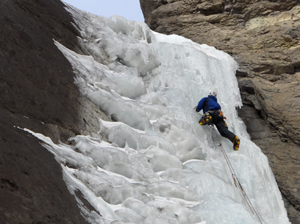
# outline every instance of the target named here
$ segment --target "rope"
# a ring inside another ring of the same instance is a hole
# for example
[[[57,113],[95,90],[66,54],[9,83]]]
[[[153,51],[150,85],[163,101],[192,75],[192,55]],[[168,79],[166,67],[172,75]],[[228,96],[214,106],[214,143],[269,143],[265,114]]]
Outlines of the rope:
[[[256,215],[256,216],[261,224],[263,224],[263,223],[258,214],[251,203],[251,202],[243,188],[233,168],[232,164],[231,164],[229,159],[217,135],[217,133],[213,125],[213,123],[211,126],[214,131],[216,137],[219,143],[219,145],[221,149],[228,166],[230,171],[232,175],[233,180],[236,187],[239,189],[243,196],[248,206],[253,214]]]

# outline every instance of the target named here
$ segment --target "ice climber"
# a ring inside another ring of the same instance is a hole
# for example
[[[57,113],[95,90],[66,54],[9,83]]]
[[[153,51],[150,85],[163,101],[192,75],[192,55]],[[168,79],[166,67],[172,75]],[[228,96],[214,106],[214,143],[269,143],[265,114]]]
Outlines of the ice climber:
[[[228,130],[228,127],[224,120],[223,113],[221,110],[221,107],[217,101],[217,95],[215,92],[211,92],[208,96],[201,99],[198,104],[195,108],[196,112],[203,110],[203,115],[199,121],[200,126],[201,125],[209,125],[214,124],[217,128],[219,132],[222,136],[228,138],[232,143],[233,141],[233,149],[238,151],[240,143],[240,140],[235,134]]]

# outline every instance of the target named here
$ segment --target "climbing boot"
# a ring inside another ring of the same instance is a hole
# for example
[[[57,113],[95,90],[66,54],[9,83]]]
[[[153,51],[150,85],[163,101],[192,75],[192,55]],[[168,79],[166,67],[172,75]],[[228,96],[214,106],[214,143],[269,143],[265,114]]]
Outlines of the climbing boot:
[[[236,152],[239,148],[240,142],[240,139],[236,136],[233,140],[233,148]]]

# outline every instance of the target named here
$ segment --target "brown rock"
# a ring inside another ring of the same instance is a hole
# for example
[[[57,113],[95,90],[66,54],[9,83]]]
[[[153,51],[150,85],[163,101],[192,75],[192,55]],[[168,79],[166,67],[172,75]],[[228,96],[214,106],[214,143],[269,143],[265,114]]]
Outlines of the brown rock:
[[[161,33],[182,35],[200,44],[207,44],[232,55],[241,67],[237,73],[244,106],[238,112],[246,124],[248,131],[254,140],[268,157],[280,189],[286,200],[286,204],[290,220],[293,224],[300,223],[300,206],[299,189],[300,175],[299,171],[300,155],[299,147],[300,143],[299,133],[300,119],[299,101],[300,49],[300,1],[290,0],[268,0],[264,1],[256,0],[227,0],[221,1],[215,0],[211,1],[203,0],[140,0],[141,7],[147,24],[153,30]]]

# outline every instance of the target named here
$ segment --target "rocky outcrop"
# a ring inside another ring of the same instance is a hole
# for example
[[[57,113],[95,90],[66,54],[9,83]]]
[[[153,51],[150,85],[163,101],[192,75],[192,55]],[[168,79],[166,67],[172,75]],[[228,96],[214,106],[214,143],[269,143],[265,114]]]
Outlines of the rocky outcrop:
[[[27,128],[50,137],[55,141],[65,141],[71,136],[78,134],[90,134],[97,131],[99,124],[96,117],[108,118],[81,95],[74,83],[74,76],[71,65],[54,44],[53,40],[60,42],[71,49],[80,52],[77,42],[78,31],[72,25],[73,20],[60,0],[35,1],[29,0],[11,0],[7,1],[0,1],[0,18],[1,28],[0,43],[1,47],[0,54],[1,65],[0,70],[0,144],[1,148],[0,159],[0,223],[87,223],[80,213],[75,199],[69,192],[65,183],[62,178],[61,166],[56,162],[53,155],[40,145],[37,139],[19,128]]]
[[[198,43],[213,46],[233,56],[240,66],[237,75],[244,105],[238,112],[246,124],[253,141],[258,144],[268,157],[280,189],[285,199],[290,221],[294,224],[300,223],[300,134],[300,86],[300,1],[290,0],[210,0],[140,0],[141,7],[147,24],[153,30],[161,33],[182,35]]]

